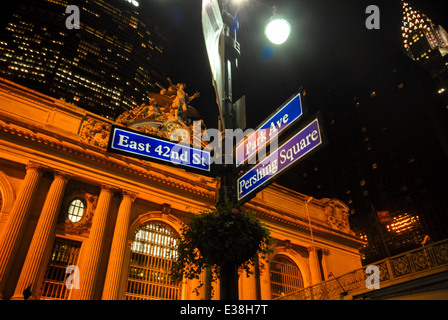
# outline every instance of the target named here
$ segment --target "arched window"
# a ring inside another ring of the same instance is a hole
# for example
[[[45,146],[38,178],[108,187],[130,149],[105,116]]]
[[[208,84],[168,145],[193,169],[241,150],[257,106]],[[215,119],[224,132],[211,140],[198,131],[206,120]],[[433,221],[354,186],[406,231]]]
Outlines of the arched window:
[[[84,213],[85,209],[85,207],[84,202],[79,199],[76,199],[72,201],[68,209],[68,217],[71,221],[75,223],[79,221],[82,217]]]
[[[67,300],[73,291],[67,289],[66,281],[69,276],[67,273],[67,267],[72,266],[77,264],[79,252],[81,247],[82,242],[68,239],[56,236],[53,247],[44,276],[42,285],[40,290],[39,299],[44,300]]]
[[[125,296],[126,300],[177,300],[181,298],[180,284],[176,283],[171,279],[170,272],[173,261],[177,259],[177,253],[176,249],[177,245],[175,230],[165,223],[158,221],[151,221],[142,225],[137,231],[133,242],[131,246],[131,259]]]
[[[291,259],[286,256],[282,255],[276,255],[274,259],[271,261],[270,268],[271,292],[272,299],[297,291],[304,288],[303,278],[299,269],[295,263]]]

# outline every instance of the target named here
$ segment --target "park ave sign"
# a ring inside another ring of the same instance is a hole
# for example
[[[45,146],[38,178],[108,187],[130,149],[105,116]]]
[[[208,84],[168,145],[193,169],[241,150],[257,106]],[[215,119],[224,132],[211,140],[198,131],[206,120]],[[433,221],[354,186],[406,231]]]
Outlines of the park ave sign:
[[[236,146],[236,166],[239,166],[262,150],[279,135],[298,120],[303,114],[301,99],[301,94],[299,93],[286,102],[262,123],[254,132],[250,134]]]

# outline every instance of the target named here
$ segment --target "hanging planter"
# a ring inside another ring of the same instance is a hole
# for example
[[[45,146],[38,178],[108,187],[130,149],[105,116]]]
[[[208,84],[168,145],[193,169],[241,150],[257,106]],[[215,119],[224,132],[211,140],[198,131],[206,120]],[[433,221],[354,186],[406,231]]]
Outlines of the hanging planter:
[[[178,240],[178,258],[172,269],[172,275],[177,280],[181,280],[184,276],[190,279],[198,278],[204,267],[212,267],[216,274],[219,274],[220,267],[229,265],[242,266],[249,274],[249,267],[253,262],[254,257],[257,252],[264,254],[269,252],[268,246],[271,240],[268,229],[248,211],[241,210],[228,201],[199,215],[193,215],[189,223],[181,229],[181,234]]]

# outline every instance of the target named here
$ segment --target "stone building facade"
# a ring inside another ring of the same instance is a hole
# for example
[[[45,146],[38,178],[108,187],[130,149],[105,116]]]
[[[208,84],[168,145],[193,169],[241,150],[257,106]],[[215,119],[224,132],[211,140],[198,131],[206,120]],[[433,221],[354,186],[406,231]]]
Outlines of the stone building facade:
[[[29,294],[31,299],[77,299],[81,300],[104,299],[205,299],[209,297],[204,286],[197,288],[200,283],[207,283],[207,273],[200,279],[174,283],[169,277],[169,269],[176,256],[176,235],[191,213],[198,214],[214,203],[219,184],[217,179],[187,172],[181,169],[107,152],[108,129],[114,122],[62,101],[54,99],[4,79],[0,79],[0,294],[3,299],[22,299]],[[265,189],[245,205],[267,224],[275,241],[272,254],[254,267],[254,274],[247,278],[242,272],[239,278],[239,299],[271,299],[327,279],[330,274],[338,276],[362,266],[358,248],[363,244],[349,228],[347,206],[336,199],[315,199],[274,184]],[[219,299],[218,282],[214,287],[212,299]]]

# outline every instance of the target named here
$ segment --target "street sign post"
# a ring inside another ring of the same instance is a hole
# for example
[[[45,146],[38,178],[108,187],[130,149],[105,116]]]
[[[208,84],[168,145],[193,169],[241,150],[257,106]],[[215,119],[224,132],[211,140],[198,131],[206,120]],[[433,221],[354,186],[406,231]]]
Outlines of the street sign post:
[[[239,202],[248,201],[250,195],[259,191],[270,183],[273,179],[286,171],[286,169],[295,164],[306,155],[317,148],[322,144],[322,137],[318,119],[316,119],[309,124],[282,145],[276,150],[271,151],[270,155],[265,158],[243,174],[237,180],[237,197]]]
[[[113,126],[110,136],[108,150],[110,152],[118,153],[147,160],[159,162],[180,167],[188,171],[199,172],[206,174],[211,172],[210,152],[188,146],[184,144],[177,143],[161,139],[156,137],[115,126]]]
[[[303,114],[301,99],[301,94],[299,93],[286,102],[279,108],[252,133],[244,140],[237,145],[235,153],[236,155],[236,166],[238,167],[252,157],[261,150],[267,146],[271,140],[279,135],[298,120]]]
[[[225,67],[225,63],[224,59],[225,55],[225,48],[224,25],[218,1],[216,0],[202,0],[202,25],[205,45],[209,62],[210,63],[213,85],[215,89],[216,97],[220,119],[220,130],[225,130],[224,117],[225,111],[223,105],[224,97]]]

